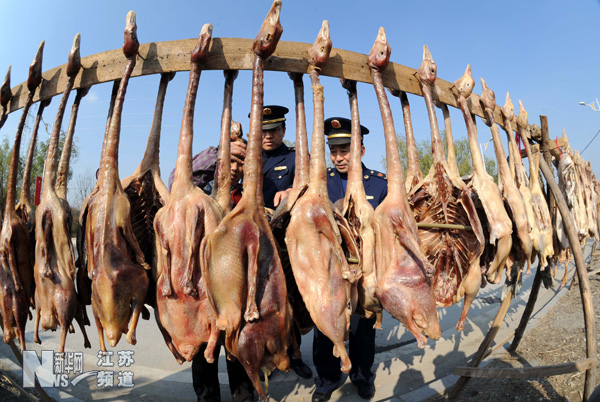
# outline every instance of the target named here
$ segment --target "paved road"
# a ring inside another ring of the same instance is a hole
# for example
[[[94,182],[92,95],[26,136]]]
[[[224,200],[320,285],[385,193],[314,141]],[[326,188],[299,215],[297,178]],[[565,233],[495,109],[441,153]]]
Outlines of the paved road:
[[[418,349],[412,335],[388,314],[384,315],[383,329],[377,332],[375,365],[376,371],[376,394],[374,400],[399,401],[417,401],[432,395],[453,384],[457,378],[451,374],[455,367],[466,365],[468,359],[476,350],[487,332],[501,301],[502,286],[489,285],[481,290],[469,313],[464,331],[459,333],[455,328],[463,303],[439,311],[443,337],[437,341],[432,341],[422,350]],[[137,332],[138,345],[132,346],[123,338],[114,350],[113,367],[103,368],[98,366],[98,336],[95,326],[87,328],[93,349],[84,349],[82,336],[77,326],[75,334],[69,334],[67,338],[67,351],[83,352],[83,371],[102,370],[109,371],[114,370],[114,387],[98,387],[96,375],[86,378],[76,385],[65,388],[47,388],[49,395],[62,400],[99,400],[122,401],[136,400],[157,401],[192,401],[196,399],[192,388],[190,363],[179,365],[167,348],[152,316],[149,321],[140,320]],[[314,388],[314,381],[301,379],[292,372],[288,373],[276,372],[271,377],[269,384],[269,394],[274,401],[309,401]],[[529,295],[533,274],[524,278],[523,289],[512,304],[496,339],[497,342],[504,339],[514,331]],[[42,345],[33,343],[33,321],[27,324],[27,349],[37,351],[39,356],[42,350],[57,350],[59,332],[40,332]],[[0,368],[21,382],[22,372],[8,346],[0,341]],[[565,290],[541,289],[536,309],[547,308],[556,303]],[[332,395],[332,401],[360,401],[354,386],[348,381]],[[219,360],[222,397],[224,402],[230,401],[223,351]],[[301,350],[307,363],[312,367],[312,332],[303,337]],[[134,388],[118,387],[118,371],[132,371]],[[133,351],[133,364],[128,367],[118,367],[118,351]],[[564,270],[560,269],[558,274],[560,278]],[[535,318],[528,326],[535,325]],[[92,317],[91,307],[87,312]]]

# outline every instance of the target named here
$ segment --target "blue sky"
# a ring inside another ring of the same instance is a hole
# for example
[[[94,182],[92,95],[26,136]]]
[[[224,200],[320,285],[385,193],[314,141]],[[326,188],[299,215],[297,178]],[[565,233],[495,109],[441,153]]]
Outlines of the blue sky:
[[[396,1],[342,1],[284,0],[281,19],[284,30],[281,40],[313,43],[324,19],[328,19],[334,47],[366,54],[371,48],[380,26],[385,28],[392,51],[392,62],[416,68],[421,64],[423,44],[427,44],[438,67],[438,77],[448,81],[457,80],[470,62],[476,82],[475,93],[481,93],[480,77],[484,78],[502,106],[508,90],[516,106],[522,100],[532,123],[539,124],[539,114],[548,116],[551,137],[560,136],[564,127],[573,148],[582,150],[600,129],[600,113],[580,105],[580,101],[590,103],[600,96],[600,33],[597,27],[600,20],[599,1],[459,1],[430,2]],[[254,38],[271,4],[269,0],[176,1],[99,1],[55,2],[31,0],[27,1],[3,1],[0,5],[0,19],[3,33],[0,37],[0,76],[12,65],[12,86],[26,80],[29,66],[41,40],[45,40],[44,71],[65,63],[75,34],[81,33],[81,57],[121,47],[126,14],[130,10],[136,10],[139,42],[167,41],[197,37],[203,24],[208,22],[214,25],[213,37]],[[132,173],[141,160],[152,119],[159,77],[155,75],[131,80],[126,97],[121,136],[119,171],[122,179]],[[76,136],[81,155],[73,167],[76,172],[94,172],[98,167],[111,86],[108,82],[93,88],[80,107]],[[202,74],[196,108],[194,153],[218,142],[223,90],[222,72],[207,71]],[[179,72],[169,86],[164,112],[160,154],[162,175],[165,180],[174,166],[188,74]],[[372,86],[359,83],[358,93],[361,122],[372,131],[365,139],[367,151],[364,161],[369,168],[385,171],[380,161],[384,153],[384,140],[379,110]],[[293,88],[286,74],[268,71],[265,77],[265,104],[281,104],[293,109]],[[326,116],[349,116],[348,100],[337,79],[323,78]],[[234,88],[233,118],[241,122],[247,133],[251,72],[240,72]],[[410,96],[416,140],[429,139],[429,122],[422,97]],[[596,175],[600,177],[600,135],[582,155],[591,162]],[[465,122],[457,109],[451,111],[454,137],[466,137]],[[11,115],[0,133],[12,141],[20,115],[18,111]],[[390,97],[398,134],[404,132],[400,102]],[[307,76],[305,82],[309,136],[312,119],[312,105],[309,81]],[[490,129],[479,121],[479,140],[484,143],[490,140]],[[44,113],[46,123],[53,123],[58,99]],[[290,113],[286,138],[294,141],[294,115]],[[484,156],[495,157],[491,146]],[[28,138],[24,136],[22,148],[26,152]],[[68,123],[68,113],[62,123],[65,130]],[[444,123],[439,112],[438,119],[442,128]]]

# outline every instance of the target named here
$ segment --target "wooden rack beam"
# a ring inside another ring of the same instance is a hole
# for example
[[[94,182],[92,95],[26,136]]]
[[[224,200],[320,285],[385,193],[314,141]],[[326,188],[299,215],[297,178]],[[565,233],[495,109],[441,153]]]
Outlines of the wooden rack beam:
[[[141,44],[139,50],[140,59],[133,72],[132,77],[177,71],[189,71],[191,53],[198,39],[184,39],[182,40]],[[209,50],[210,54],[202,70],[252,70],[252,46],[253,40],[237,38],[213,38]],[[81,59],[82,68],[75,81],[74,89],[90,86],[119,79],[126,61],[120,48],[88,56]],[[373,84],[367,63],[367,55],[335,48],[332,48],[330,61],[322,71],[321,75],[348,79]],[[265,70],[288,72],[308,73],[307,52],[311,44],[297,42],[281,41],[275,52],[266,62]],[[385,87],[423,96],[415,75],[417,70],[395,63],[391,63],[382,75]],[[34,102],[50,98],[63,92],[67,81],[66,63],[43,73],[43,79],[40,89],[34,97]],[[434,99],[451,106],[457,107],[456,97],[451,90],[453,84],[438,78],[435,84]],[[10,113],[23,107],[28,92],[25,81],[11,89],[14,96],[8,107]],[[472,94],[468,100],[470,109],[473,114],[484,117],[477,94]],[[496,122],[503,127],[504,123],[498,105],[494,110]]]

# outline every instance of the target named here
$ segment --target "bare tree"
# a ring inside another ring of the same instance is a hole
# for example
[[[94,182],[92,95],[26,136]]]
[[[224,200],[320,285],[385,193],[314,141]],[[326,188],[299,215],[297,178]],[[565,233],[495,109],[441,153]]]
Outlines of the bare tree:
[[[73,185],[68,187],[68,200],[72,209],[78,211],[86,197],[91,193],[96,183],[96,179],[94,171],[90,168],[86,168],[84,172],[75,174]]]

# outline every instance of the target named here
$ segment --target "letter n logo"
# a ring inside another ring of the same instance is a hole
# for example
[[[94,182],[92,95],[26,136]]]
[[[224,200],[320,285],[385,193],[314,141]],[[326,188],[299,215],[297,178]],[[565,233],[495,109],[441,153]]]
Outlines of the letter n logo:
[[[53,372],[53,361],[54,351],[41,351],[41,363],[35,351],[24,350],[23,353],[23,387],[26,388],[35,386],[35,378],[37,377],[41,387],[55,387],[55,376]]]

